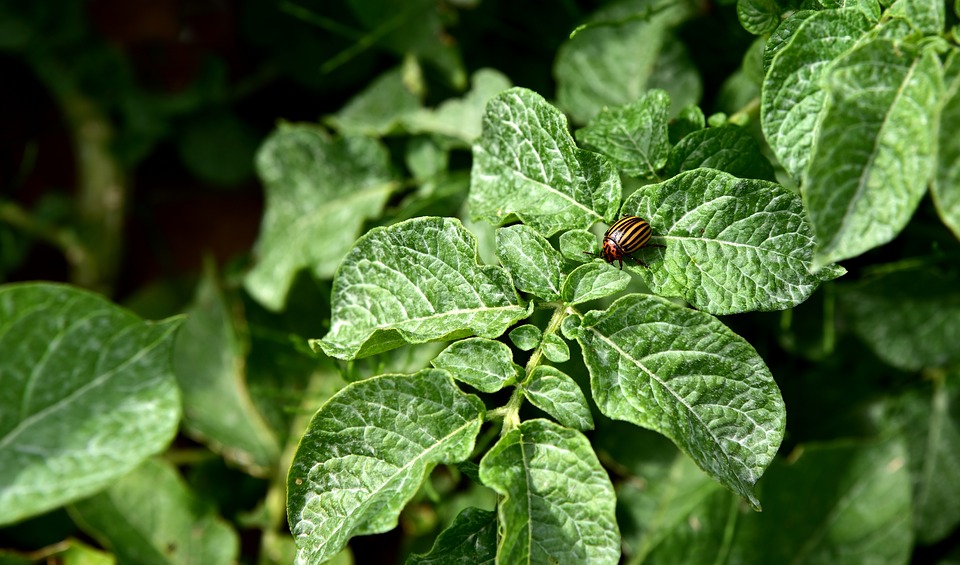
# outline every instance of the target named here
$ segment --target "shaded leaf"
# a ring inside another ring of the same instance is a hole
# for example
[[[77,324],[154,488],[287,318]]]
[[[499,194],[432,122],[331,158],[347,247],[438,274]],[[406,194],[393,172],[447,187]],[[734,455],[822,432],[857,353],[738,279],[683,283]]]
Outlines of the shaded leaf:
[[[171,361],[175,333],[180,320],[148,323],[97,295],[66,286],[47,284],[23,284],[0,287],[0,397],[0,524],[7,524],[38,514],[92,494],[112,484],[150,456],[164,450],[175,436],[181,415],[180,400]]]
[[[495,392],[514,382],[523,370],[512,361],[512,353],[507,345],[497,341],[479,338],[472,338],[454,342],[443,351],[431,362],[434,367],[449,371],[454,378],[484,392],[490,393]]]
[[[499,336],[511,325],[528,314],[527,309],[522,306],[507,273],[499,267],[478,265],[476,261],[476,240],[455,218],[414,218],[388,227],[375,228],[359,239],[338,270],[333,284],[331,330],[323,339],[314,341],[326,354],[343,359],[359,358],[392,349],[403,344],[455,339],[472,335],[491,338]]]
[[[425,554],[414,555],[407,559],[407,565],[493,565],[496,559],[497,541],[497,518],[495,512],[482,510],[469,506],[459,514],[451,525],[440,534],[430,551]]]
[[[473,217],[498,225],[516,217],[545,236],[549,236],[563,229],[587,228],[597,221],[612,218],[619,203],[621,192],[620,180],[615,168],[600,155],[577,148],[569,133],[566,118],[538,94],[522,88],[513,88],[493,98],[488,104],[483,120],[483,134],[473,147],[473,165],[471,173],[470,210]]]
[[[710,168],[724,171],[737,177],[776,181],[773,167],[762,153],[759,144],[749,133],[739,126],[729,124],[718,127],[702,129],[690,133],[671,149],[663,174],[667,177],[698,168]]]
[[[403,67],[399,66],[385,72],[375,79],[365,88],[351,99],[341,110],[323,120],[344,136],[358,136],[383,137],[400,128],[403,118],[421,108],[421,98],[405,84]]]
[[[482,421],[484,407],[480,400],[459,391],[447,371],[428,369],[413,375],[385,375],[350,384],[329,400],[312,419],[295,455],[288,477],[287,509],[289,522],[298,547],[297,563],[319,563],[340,551],[352,536],[385,532],[396,526],[398,515],[433,467],[439,463],[456,463],[469,457]]]
[[[584,317],[577,337],[590,373],[592,394],[600,410],[609,417],[630,422],[661,433],[670,438],[706,472],[757,507],[759,503],[752,488],[776,453],[783,438],[785,411],[780,393],[768,369],[752,347],[710,315],[680,307],[664,299],[649,295],[629,295],[616,301],[606,311],[590,311]]]
[[[524,422],[517,428],[505,434],[481,461],[480,472],[483,483],[497,491],[502,497],[498,507],[499,526],[501,534],[496,561],[504,563],[616,564],[620,555],[620,536],[615,517],[615,493],[606,472],[601,466],[588,441],[580,432],[561,427],[549,421],[537,419]]]
[[[330,278],[359,234],[365,219],[378,216],[395,185],[386,149],[375,140],[361,137],[332,139],[319,127],[308,125],[283,125],[264,142],[257,157],[257,169],[266,187],[266,208],[256,249],[258,261],[245,280],[246,289],[263,305],[273,310],[281,310],[298,269],[309,268],[316,277]]]
[[[579,386],[570,376],[551,366],[541,365],[534,369],[530,382],[522,387],[524,395],[533,405],[547,413],[564,426],[584,431],[593,429],[594,423],[587,400]]]
[[[560,296],[562,257],[549,242],[533,229],[524,225],[515,225],[497,229],[497,256],[500,262],[510,273],[516,287],[525,292],[533,294],[545,300],[556,300]]]
[[[960,240],[960,137],[954,134],[960,130],[960,56],[955,49],[948,59],[944,71],[946,89],[940,111],[935,169],[932,186],[932,195],[941,219],[953,232],[956,237]]]

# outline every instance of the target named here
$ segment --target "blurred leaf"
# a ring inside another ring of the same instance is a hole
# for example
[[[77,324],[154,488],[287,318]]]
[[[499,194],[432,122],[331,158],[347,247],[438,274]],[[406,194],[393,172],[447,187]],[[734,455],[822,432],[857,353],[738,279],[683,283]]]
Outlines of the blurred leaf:
[[[451,99],[443,102],[434,109],[421,109],[404,117],[404,124],[411,133],[428,133],[442,135],[459,140],[468,144],[473,143],[482,134],[482,120],[485,107],[492,98],[512,86],[510,80],[500,72],[494,69],[480,69],[472,75],[472,88],[462,99]]]
[[[549,421],[537,419],[524,422],[517,428],[505,434],[481,460],[480,471],[483,483],[497,491],[502,497],[498,506],[500,537],[496,560],[501,563],[566,563],[616,564],[620,555],[620,536],[614,514],[615,494],[609,478],[597,459],[588,440],[579,432],[561,427]]]
[[[680,296],[697,308],[715,314],[727,314],[755,310],[777,310],[795,306],[807,299],[823,280],[839,276],[843,271],[838,266],[814,276],[808,272],[813,254],[814,240],[799,197],[779,185],[762,180],[742,179],[713,169],[694,169],[657,184],[642,188],[625,201],[622,212],[646,218],[653,230],[652,242],[665,244],[665,248],[638,253],[650,268],[626,267],[638,273],[655,293],[665,296]]]
[[[674,145],[691,133],[706,127],[706,120],[702,110],[697,105],[689,105],[679,110],[676,117],[668,125],[669,142]]]
[[[541,365],[535,368],[528,384],[522,387],[523,392],[528,401],[554,418],[563,426],[583,431],[594,429],[594,424],[588,403],[578,384],[567,374],[551,366]]]
[[[433,467],[439,463],[455,463],[468,459],[483,420],[484,406],[478,398],[460,392],[447,371],[431,369],[412,375],[385,375],[350,384],[328,401],[314,417],[301,441],[288,476],[287,512],[290,526],[299,548],[297,563],[319,563],[339,552],[352,536],[385,532],[396,526],[398,515]]]
[[[624,0],[608,5],[591,16],[586,24],[559,48],[554,65],[554,75],[557,81],[557,103],[577,123],[586,123],[595,117],[604,106],[614,107],[635,101],[651,88],[661,88],[667,91],[676,109],[698,101],[700,86],[695,69],[687,57],[685,47],[672,36],[671,29],[693,15],[697,9],[691,1],[663,3],[652,0]]]
[[[576,131],[576,139],[585,148],[599,152],[611,158],[621,171],[632,176],[646,178],[657,178],[657,173],[666,163],[669,148],[667,124],[670,107],[670,99],[666,92],[659,90],[651,90],[634,102],[620,106],[602,108],[599,113],[587,126]]]
[[[404,82],[403,67],[395,67],[376,78],[363,90],[356,95],[337,113],[326,118],[325,122],[344,136],[358,136],[381,137],[391,134],[400,127],[405,117],[421,108],[421,100]]]
[[[189,435],[204,443],[233,463],[258,476],[269,476],[279,459],[280,449],[276,439],[253,404],[247,387],[244,367],[246,348],[234,328],[230,313],[213,274],[208,272],[198,286],[194,303],[188,312],[189,316],[180,329],[175,343],[173,363],[182,395],[184,411],[184,428]]]
[[[437,340],[450,340],[473,335],[490,338],[498,337],[512,324],[528,315],[527,308],[523,307],[506,271],[499,267],[477,265],[476,260],[476,240],[455,218],[416,218],[387,227],[375,228],[359,239],[338,270],[333,286],[333,300],[330,332],[321,340],[314,341],[326,354],[343,359],[354,359],[393,349],[405,343],[420,343]]]
[[[522,88],[513,88],[495,97],[488,103],[483,122],[483,134],[473,147],[473,165],[471,173],[470,211],[472,216],[498,226],[516,217],[545,236],[549,236],[563,229],[587,228],[599,220],[612,220],[620,199],[620,180],[614,167],[602,156],[577,148],[569,133],[565,117],[538,94]]]
[[[478,338],[472,338],[454,342],[438,355],[432,362],[433,367],[447,370],[457,380],[465,383],[483,392],[493,393],[514,382],[523,370],[513,362],[512,353],[507,345],[497,341]]]
[[[781,9],[778,5],[776,0],[737,0],[737,12],[738,18],[742,26],[750,33],[756,35],[761,35],[772,32],[779,25]]]
[[[178,146],[180,157],[187,168],[203,181],[225,186],[235,185],[247,180],[253,173],[253,160],[260,140],[254,130],[231,113],[223,112],[209,112],[188,123],[180,138]]]
[[[236,532],[210,509],[204,508],[200,501],[188,488],[173,466],[158,460],[150,459],[115,483],[102,493],[76,503],[70,509],[71,515],[84,531],[114,552],[120,562],[147,565],[202,564],[234,564],[239,556],[240,540]]]
[[[945,26],[945,2],[938,0],[897,0],[886,10],[885,17],[901,17],[907,20],[912,27],[919,32],[926,35],[935,35],[943,33]]]
[[[944,367],[960,359],[960,350],[957,346],[957,337],[960,333],[960,279],[955,275],[945,275],[929,270],[902,270],[855,285],[842,286],[839,296],[841,305],[848,314],[853,329],[881,359],[895,367],[906,370],[916,370],[926,367]]]
[[[732,124],[698,130],[689,134],[670,150],[663,174],[666,178],[682,172],[699,168],[709,168],[721,170],[737,177],[775,181],[776,179],[773,167],[763,154],[757,141],[743,128]]]
[[[0,524],[7,524],[50,510],[109,486],[150,456],[166,448],[175,435],[180,418],[180,400],[170,359],[179,319],[149,324],[99,296],[67,286],[42,284],[0,286],[0,379],[4,385],[0,389]]]
[[[584,317],[577,337],[591,376],[591,391],[600,411],[611,418],[627,421],[661,433],[670,438],[705,471],[754,506],[760,507],[752,488],[777,452],[783,437],[785,421],[785,408],[778,389],[767,367],[748,343],[710,315],[681,307],[659,297],[633,294],[619,299],[607,309],[588,312]]]
[[[497,518],[495,512],[469,507],[461,512],[450,526],[441,533],[430,551],[426,554],[414,555],[407,559],[406,565],[494,565],[497,548]]]
[[[940,111],[935,169],[931,190],[935,204],[942,220],[953,232],[956,237],[960,240],[960,136],[954,135],[960,128],[960,54],[954,49],[947,60],[944,72],[944,79],[946,87]]]
[[[375,140],[359,137],[332,139],[320,128],[313,126],[284,124],[266,140],[257,157],[258,172],[266,186],[266,209],[256,250],[260,259],[245,280],[245,286],[256,299],[274,311],[282,307],[297,271],[306,267],[319,278],[330,277],[359,234],[365,219],[378,217],[394,185],[394,179],[386,149]]]

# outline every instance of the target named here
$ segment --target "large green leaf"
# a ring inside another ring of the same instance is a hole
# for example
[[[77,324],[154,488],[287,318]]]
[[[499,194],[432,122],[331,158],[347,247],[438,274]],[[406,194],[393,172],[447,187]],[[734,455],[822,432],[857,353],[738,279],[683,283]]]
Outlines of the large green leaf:
[[[665,167],[664,176],[669,177],[685,171],[700,168],[711,168],[721,170],[737,177],[776,181],[773,167],[763,154],[757,141],[743,128],[729,123],[723,126],[697,130],[684,137],[676,146],[671,149]]]
[[[333,284],[331,330],[324,338],[313,342],[329,355],[343,359],[362,357],[389,350],[403,344],[454,339],[474,334],[490,338],[498,337],[512,324],[528,315],[528,309],[522,306],[506,271],[499,267],[477,265],[476,240],[456,219],[425,217],[374,229],[361,237],[339,268]]]
[[[678,175],[662,183],[643,187],[624,202],[623,212],[646,218],[653,230],[652,243],[665,244],[665,248],[636,253],[649,265],[648,269],[635,268],[655,293],[665,296],[680,296],[699,309],[715,314],[727,314],[755,310],[776,310],[795,306],[807,299],[823,279],[832,278],[842,273],[838,268],[816,275],[809,273],[814,242],[799,196],[778,185],[763,180],[743,179],[713,169],[697,169]]]
[[[629,175],[646,178],[657,178],[657,172],[665,165],[669,148],[667,123],[669,119],[670,99],[667,93],[661,90],[651,90],[635,101],[625,105],[613,107],[604,107],[600,112],[587,126],[576,131],[576,139],[584,147],[601,153],[611,158],[621,171]]]
[[[775,455],[783,437],[785,421],[785,408],[779,391],[768,369],[752,347],[710,315],[678,306],[662,298],[649,295],[629,295],[614,302],[606,311],[588,311],[576,333],[591,377],[592,394],[600,410],[609,417],[630,422],[661,433],[670,438],[702,468],[723,484],[759,508],[753,487]]]
[[[768,43],[765,58],[769,59],[762,89],[761,121],[765,137],[782,165],[795,178],[800,179],[813,150],[817,126],[824,108],[826,93],[822,85],[822,79],[833,59],[850,49],[870,27],[870,21],[856,10],[825,10],[813,13],[798,11],[783,23]]]
[[[938,0],[896,0],[885,13],[885,17],[901,17],[907,20],[912,28],[925,35],[935,35],[943,33],[945,25],[945,2]]]
[[[470,455],[483,418],[484,408],[480,399],[461,393],[446,370],[428,369],[413,375],[383,375],[348,385],[326,403],[312,419],[301,441],[288,475],[287,511],[291,529],[299,549],[297,564],[319,563],[331,557],[343,548],[352,536],[385,532],[396,526],[399,513],[437,463],[454,463],[466,460]]]
[[[940,120],[938,131],[937,155],[932,187],[932,195],[941,219],[952,230],[956,237],[960,240],[960,136],[956,135],[960,128],[960,52],[955,49],[951,53],[944,70],[945,91],[940,112]]]
[[[233,463],[258,476],[268,476],[279,459],[280,449],[277,439],[254,405],[246,384],[245,366],[247,349],[237,333],[229,311],[214,276],[209,274],[200,281],[193,305],[177,336],[174,352],[174,368],[182,394],[184,414],[184,427],[187,434],[206,444]]]
[[[512,84],[506,76],[494,69],[480,69],[471,76],[472,88],[460,99],[451,99],[443,102],[434,109],[421,109],[406,116],[403,121],[409,132],[416,133],[429,133],[457,139],[468,144],[473,142],[482,134],[482,117],[488,101],[501,92],[510,88]]]
[[[342,135],[381,137],[389,134],[400,127],[403,119],[421,108],[421,101],[418,95],[409,88],[404,80],[404,67],[399,66],[384,73],[372,81],[365,89],[355,96],[337,113],[327,118],[325,122],[335,129]]]
[[[97,295],[69,287],[45,284],[28,284],[0,287],[0,415],[0,525],[14,522],[90,495],[114,482],[151,456],[165,449],[176,433],[180,418],[180,399],[171,363],[174,335],[180,321],[146,322]]]
[[[558,299],[563,275],[561,271],[563,259],[560,254],[549,242],[533,229],[524,225],[516,225],[497,229],[497,256],[501,263],[510,273],[516,287],[525,292],[533,294],[547,301]]]
[[[577,147],[569,133],[566,118],[538,94],[522,88],[513,88],[498,95],[489,102],[483,119],[483,134],[473,147],[473,162],[469,203],[472,216],[498,225],[515,217],[546,236],[568,229],[586,229],[596,222],[613,218],[621,196],[620,180],[616,170],[605,158]]]
[[[906,370],[916,370],[926,367],[945,367],[960,360],[960,350],[957,339],[960,334],[960,277],[942,274],[929,270],[906,270],[879,277],[854,286],[845,287],[840,296],[841,304],[848,314],[853,329],[881,359],[893,366]]]
[[[926,190],[933,171],[935,118],[943,87],[939,61],[933,49],[920,49],[911,44],[879,37],[864,43],[834,62],[825,80],[826,108],[819,123],[810,161],[803,178],[803,196],[818,242],[814,266],[818,267],[839,260],[856,256],[893,239],[906,224]]]
[[[603,107],[612,107],[634,102],[650,88],[661,88],[667,91],[676,109],[698,101],[701,88],[699,76],[682,43],[674,37],[671,29],[695,13],[696,5],[692,2],[659,2],[655,0],[624,0],[609,4],[591,16],[588,22],[558,49],[554,69],[557,85],[557,103],[578,123],[586,123],[595,117]]]
[[[602,468],[589,442],[581,433],[544,420],[529,420],[503,436],[481,461],[480,474],[483,483],[497,491],[502,497],[498,506],[500,537],[497,559],[498,563],[616,564],[620,555],[620,536],[615,517],[615,492],[606,471]]]
[[[425,554],[412,556],[407,560],[406,565],[494,565],[496,560],[497,540],[497,518],[495,512],[482,510],[469,506],[461,512],[450,526],[440,534],[431,550]]]
[[[373,139],[361,137],[332,138],[316,125],[283,125],[266,140],[257,157],[257,169],[266,187],[266,208],[256,249],[258,261],[245,280],[246,289],[263,305],[273,310],[281,309],[298,270],[307,268],[320,279],[330,277],[359,234],[365,219],[378,217],[395,184],[386,148]]]
[[[565,278],[561,290],[561,299],[568,304],[577,304],[611,295],[624,290],[632,279],[626,272],[598,262],[592,262],[578,267]],[[590,238],[592,244],[595,238]]]
[[[117,555],[119,562],[143,565],[228,565],[237,561],[241,542],[235,531],[209,508],[189,489],[172,465],[150,458],[134,471],[117,481],[102,493],[76,503],[70,509],[70,514],[83,530]]]

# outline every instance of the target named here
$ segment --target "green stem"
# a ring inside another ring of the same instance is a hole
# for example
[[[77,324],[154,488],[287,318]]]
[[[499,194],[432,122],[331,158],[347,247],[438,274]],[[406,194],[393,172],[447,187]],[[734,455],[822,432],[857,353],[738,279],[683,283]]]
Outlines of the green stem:
[[[16,228],[33,237],[59,248],[67,258],[71,265],[84,262],[89,252],[78,239],[75,232],[41,220],[14,202],[0,200],[0,221]]]
[[[759,97],[755,97],[735,113],[728,118],[729,122],[739,125],[744,125],[754,119],[758,116],[761,104],[761,100]]]

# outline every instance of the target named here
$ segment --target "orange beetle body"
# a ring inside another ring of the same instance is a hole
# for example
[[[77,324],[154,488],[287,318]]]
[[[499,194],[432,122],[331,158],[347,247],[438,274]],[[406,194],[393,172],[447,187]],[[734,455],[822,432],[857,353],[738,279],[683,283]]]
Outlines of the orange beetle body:
[[[651,228],[646,221],[636,216],[625,216],[613,224],[606,232],[603,239],[601,251],[601,257],[608,263],[618,262],[622,271],[623,265],[623,258],[631,255],[642,248],[649,246],[662,247],[662,245],[648,244],[651,237]],[[646,263],[634,258],[636,262],[646,267]]]

